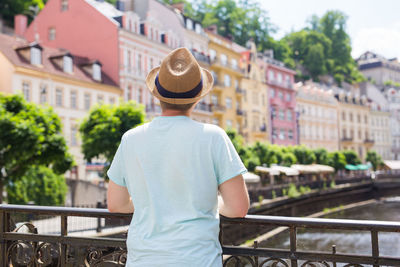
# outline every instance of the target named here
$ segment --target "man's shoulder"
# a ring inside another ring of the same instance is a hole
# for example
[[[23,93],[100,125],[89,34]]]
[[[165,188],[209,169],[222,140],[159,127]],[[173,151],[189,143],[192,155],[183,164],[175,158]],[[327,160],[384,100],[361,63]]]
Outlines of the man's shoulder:
[[[125,132],[122,137],[123,138],[125,139],[130,138],[134,136],[140,135],[140,134],[144,133],[145,129],[147,128],[149,123],[146,123],[139,125],[134,128],[131,129]]]

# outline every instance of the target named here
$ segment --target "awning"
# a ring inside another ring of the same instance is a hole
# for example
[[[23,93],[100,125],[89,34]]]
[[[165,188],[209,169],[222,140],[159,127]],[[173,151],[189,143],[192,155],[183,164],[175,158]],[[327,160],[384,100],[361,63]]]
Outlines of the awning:
[[[300,173],[304,174],[308,174],[327,173],[332,173],[334,172],[334,168],[330,166],[318,164],[305,165],[299,164],[295,164],[290,167],[299,171]]]
[[[359,164],[356,166],[358,170],[368,170],[370,167],[366,164]]]
[[[392,170],[396,170],[400,169],[400,161],[396,160],[385,160],[384,163],[384,165],[388,168]]]
[[[260,181],[260,176],[257,175],[253,173],[249,172],[248,172],[244,174],[243,173],[243,177],[246,183],[259,183]]]
[[[295,176],[300,174],[301,173],[297,170],[293,168],[281,166],[271,166],[272,171],[273,170],[276,170],[280,172],[281,173],[285,174],[287,176]]]
[[[358,167],[356,165],[348,164],[345,166],[345,169],[350,170],[358,170]]]
[[[278,170],[265,167],[261,166],[257,166],[255,169],[255,171],[259,173],[263,173],[268,174],[272,176],[276,176],[280,174],[280,171]]]

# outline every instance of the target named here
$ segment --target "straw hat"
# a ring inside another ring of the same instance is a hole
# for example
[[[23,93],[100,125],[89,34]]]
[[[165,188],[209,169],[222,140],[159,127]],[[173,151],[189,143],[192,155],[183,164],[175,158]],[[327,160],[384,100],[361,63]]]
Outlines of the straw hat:
[[[178,48],[167,55],[162,62],[160,66],[155,68],[150,71],[146,78],[146,83],[152,95],[164,102],[172,104],[188,104],[196,102],[210,92],[213,84],[213,76],[208,70],[201,68],[194,57],[187,48]]]

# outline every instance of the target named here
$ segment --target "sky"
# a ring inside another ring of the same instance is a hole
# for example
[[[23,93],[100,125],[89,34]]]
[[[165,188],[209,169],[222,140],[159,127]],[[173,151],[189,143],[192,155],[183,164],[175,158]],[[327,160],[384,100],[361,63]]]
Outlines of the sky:
[[[352,44],[352,55],[355,59],[364,52],[368,50],[382,55],[387,58],[391,58],[396,57],[400,59],[400,0],[258,0],[263,8],[267,11],[271,21],[274,25],[278,27],[278,31],[272,36],[277,40],[293,30],[297,31],[306,26],[306,21],[311,15],[315,14],[321,17],[327,10],[339,10],[343,12],[348,16],[347,27],[347,31],[350,36]]]

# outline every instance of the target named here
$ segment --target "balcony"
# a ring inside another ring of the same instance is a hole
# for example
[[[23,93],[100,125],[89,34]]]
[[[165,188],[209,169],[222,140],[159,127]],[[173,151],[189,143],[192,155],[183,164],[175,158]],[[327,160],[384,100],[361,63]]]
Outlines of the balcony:
[[[216,105],[212,104],[211,107],[212,111],[216,113],[224,113],[226,111],[226,107],[218,104]]]
[[[379,246],[384,245],[379,239],[381,233],[395,234],[400,232],[400,222],[309,218],[254,215],[248,215],[244,218],[228,218],[221,216],[221,231],[220,235],[223,254],[222,259],[224,266],[330,266],[342,265],[353,266],[371,265],[376,266],[400,266],[400,255],[388,257],[380,255]],[[0,205],[0,224],[1,248],[0,266],[124,266],[127,260],[126,239],[126,234],[132,214],[123,214],[111,213],[103,209],[10,205]],[[337,253],[336,248],[342,244],[332,245],[332,252],[298,250],[298,242],[297,233],[304,229],[331,229],[339,233],[347,230],[369,232],[371,237],[371,251],[362,255]],[[259,248],[256,240],[252,247],[227,244],[224,240],[230,233],[247,230],[260,231],[259,229],[273,229],[277,227],[283,227],[287,229],[289,236],[289,249],[280,249],[265,247]],[[69,231],[77,225],[71,223],[72,218],[82,222],[86,219],[97,221],[109,221],[108,228],[92,229],[102,232],[102,236],[83,232],[75,233]],[[37,227],[42,223],[53,219],[53,223],[59,231],[55,233],[50,233],[44,228]],[[118,229],[121,234],[117,237],[110,237],[106,230]]]
[[[191,49],[191,52],[198,62],[199,61],[200,63],[204,63],[208,65],[210,65],[211,64],[210,57],[193,49]]]
[[[238,116],[242,116],[245,115],[245,111],[241,110],[243,109],[238,108],[236,111],[236,113]]]
[[[353,142],[353,137],[343,137],[342,139],[341,137],[341,142]]]
[[[236,86],[235,91],[238,95],[244,95],[245,94],[245,90],[239,87],[237,87]]]
[[[201,111],[205,112],[210,113],[212,112],[211,105],[211,104],[199,102],[195,107],[195,109],[193,110]]]
[[[367,138],[364,140],[364,144],[369,145],[373,145],[374,144],[374,140]]]
[[[265,124],[261,126],[260,129],[261,132],[266,132],[267,129]]]

